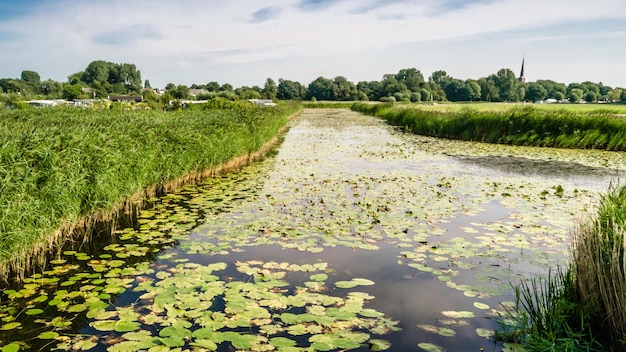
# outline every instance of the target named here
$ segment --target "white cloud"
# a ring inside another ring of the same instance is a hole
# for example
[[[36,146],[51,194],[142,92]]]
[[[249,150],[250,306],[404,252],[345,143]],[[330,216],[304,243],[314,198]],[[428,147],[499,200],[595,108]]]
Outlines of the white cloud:
[[[542,64],[551,68],[550,74],[566,82],[577,80],[581,72],[574,73],[569,66],[561,71],[557,62],[583,55],[584,60],[576,60],[580,68],[586,70],[598,61],[603,62],[603,70],[588,71],[588,80],[609,81],[614,85],[626,85],[626,75],[613,59],[602,58],[602,51],[624,54],[612,41],[623,39],[624,28],[615,23],[623,23],[625,15],[620,15],[621,0],[599,0],[591,5],[587,2],[559,0],[489,0],[468,1],[452,0],[331,0],[319,1],[305,0],[248,2],[243,0],[183,1],[144,0],[130,2],[121,0],[63,1],[42,2],[24,17],[0,20],[0,77],[17,77],[23,69],[37,70],[43,77],[64,80],[70,74],[84,69],[93,60],[134,63],[154,86],[163,86],[169,82],[184,84],[203,83],[214,80],[235,85],[261,85],[266,77],[294,79],[306,84],[317,77],[342,75],[353,81],[380,79],[383,73],[395,72],[402,67],[417,67],[427,76],[435,69],[444,69],[453,75],[457,71],[460,78],[477,78],[518,63],[524,53],[534,62],[533,58],[542,57]],[[582,35],[596,37],[602,40],[577,41]],[[593,32],[580,33],[580,26]]]

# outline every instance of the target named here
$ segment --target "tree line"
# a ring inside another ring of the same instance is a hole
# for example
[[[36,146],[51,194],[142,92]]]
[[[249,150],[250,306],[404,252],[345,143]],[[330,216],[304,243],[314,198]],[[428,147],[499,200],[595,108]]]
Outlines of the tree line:
[[[215,81],[204,84],[180,85],[169,83],[161,90],[152,89],[148,80],[142,81],[141,74],[134,64],[123,63],[119,64],[98,60],[90,63],[84,70],[69,75],[66,82],[60,82],[49,79],[42,81],[38,72],[28,70],[22,71],[20,78],[0,78],[0,102],[31,99],[69,99],[102,98],[112,95],[143,95],[146,101],[165,102],[174,99],[188,99],[205,100],[217,97],[232,99],[324,100],[333,101],[399,101],[408,102],[445,101],[532,102],[553,99],[557,101],[586,102],[606,101],[611,102],[626,101],[626,89],[607,86],[601,83],[587,82],[566,84],[548,80],[538,80],[534,82],[524,82],[512,70],[504,68],[486,77],[464,80],[452,77],[443,70],[434,71],[427,79],[417,68],[404,68],[395,73],[384,74],[381,80],[353,82],[342,76],[331,78],[319,77],[307,85],[292,80],[267,78],[263,86],[244,86],[236,88],[228,83],[221,84]]]

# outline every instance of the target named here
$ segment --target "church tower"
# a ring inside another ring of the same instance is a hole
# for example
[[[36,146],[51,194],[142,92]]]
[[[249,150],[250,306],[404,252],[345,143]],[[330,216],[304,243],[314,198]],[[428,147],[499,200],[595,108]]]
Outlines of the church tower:
[[[524,64],[525,58],[523,58],[522,62],[520,75],[518,79],[520,83],[525,83],[524,68]]]

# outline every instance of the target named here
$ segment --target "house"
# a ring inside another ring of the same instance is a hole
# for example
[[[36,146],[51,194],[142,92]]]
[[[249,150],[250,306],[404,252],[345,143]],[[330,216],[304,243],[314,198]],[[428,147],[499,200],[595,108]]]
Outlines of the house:
[[[113,102],[142,102],[144,98],[140,95],[136,96],[109,96],[108,99]]]

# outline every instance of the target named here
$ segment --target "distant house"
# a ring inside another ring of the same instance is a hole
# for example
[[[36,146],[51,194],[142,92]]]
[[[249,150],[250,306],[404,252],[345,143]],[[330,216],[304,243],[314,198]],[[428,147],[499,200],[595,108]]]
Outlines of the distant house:
[[[276,102],[275,104],[272,100],[266,99],[248,99],[250,100],[247,100],[255,105],[265,107],[271,107],[276,106]]]
[[[54,100],[29,100],[31,101],[26,101],[27,104],[31,106],[38,107],[50,107],[57,106],[58,104],[58,102]]]
[[[202,94],[207,94],[210,92],[206,89],[192,89],[194,88],[188,90],[189,97],[190,96],[195,97]]]
[[[108,99],[113,102],[142,102],[144,98],[140,95],[136,95],[138,96],[109,96]]]

